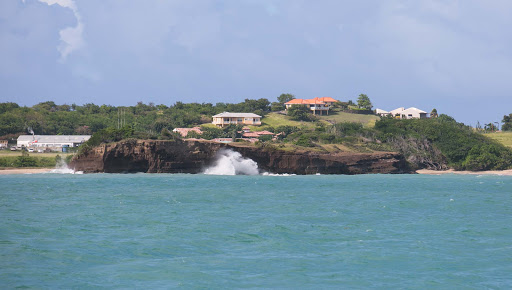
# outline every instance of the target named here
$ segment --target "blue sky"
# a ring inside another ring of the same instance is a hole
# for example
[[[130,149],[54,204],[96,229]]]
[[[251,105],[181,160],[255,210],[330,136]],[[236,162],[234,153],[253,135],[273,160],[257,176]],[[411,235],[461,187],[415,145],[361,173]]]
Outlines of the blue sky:
[[[133,0],[1,0],[0,8],[0,99],[30,106],[50,99],[58,103],[133,105],[139,101],[170,105],[177,101],[192,102],[239,102],[246,98],[267,98],[273,102],[280,93],[291,93],[300,98],[329,96],[341,100],[356,100],[360,93],[368,94],[375,107],[389,110],[403,106],[414,106],[430,112],[433,107],[467,124],[501,121],[504,114],[512,113],[512,1],[504,0],[379,0],[369,1],[315,0],[197,0],[191,1]]]

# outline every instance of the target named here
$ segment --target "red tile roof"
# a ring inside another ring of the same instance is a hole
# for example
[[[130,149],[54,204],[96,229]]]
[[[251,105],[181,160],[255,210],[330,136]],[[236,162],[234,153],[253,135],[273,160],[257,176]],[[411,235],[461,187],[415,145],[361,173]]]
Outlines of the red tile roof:
[[[297,104],[324,104],[327,102],[336,102],[338,101],[330,97],[321,97],[323,98],[315,97],[317,98],[309,99],[294,99],[284,104],[290,105]]]

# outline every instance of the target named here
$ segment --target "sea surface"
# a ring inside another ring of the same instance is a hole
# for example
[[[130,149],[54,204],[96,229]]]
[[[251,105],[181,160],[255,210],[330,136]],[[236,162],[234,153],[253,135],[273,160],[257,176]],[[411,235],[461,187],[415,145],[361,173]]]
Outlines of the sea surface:
[[[512,289],[512,177],[502,176],[446,175],[272,176],[230,176],[170,174],[100,174],[82,175],[60,174],[0,175],[0,288],[74,289],[93,288],[137,288],[141,289],[196,288],[379,289]]]

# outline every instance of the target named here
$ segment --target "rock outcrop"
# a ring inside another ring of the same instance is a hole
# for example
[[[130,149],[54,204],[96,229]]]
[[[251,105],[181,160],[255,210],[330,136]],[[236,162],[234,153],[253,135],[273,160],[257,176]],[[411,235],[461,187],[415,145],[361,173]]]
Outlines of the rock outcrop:
[[[103,172],[108,173],[130,173],[135,172],[158,173],[198,173],[214,163],[216,154],[221,148],[230,149],[238,152],[243,156],[257,162],[260,169],[264,171],[275,173],[306,174],[354,174],[377,173],[411,173],[402,155],[391,152],[369,153],[318,153],[306,151],[302,152],[290,152],[269,148],[260,148],[252,146],[242,146],[238,144],[226,144],[207,141],[185,141],[179,140],[173,141],[151,140],[128,140],[110,144],[103,144],[74,158],[69,166],[78,171],[89,173]]]

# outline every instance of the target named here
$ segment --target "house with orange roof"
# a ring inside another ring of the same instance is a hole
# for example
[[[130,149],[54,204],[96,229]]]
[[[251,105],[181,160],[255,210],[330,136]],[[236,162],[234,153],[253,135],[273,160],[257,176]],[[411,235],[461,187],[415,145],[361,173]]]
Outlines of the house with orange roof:
[[[330,97],[315,97],[317,98],[309,99],[293,99],[285,104],[287,110],[288,109],[294,105],[301,105],[307,107],[316,115],[318,111],[319,115],[328,114],[329,109],[332,104],[338,101]]]

